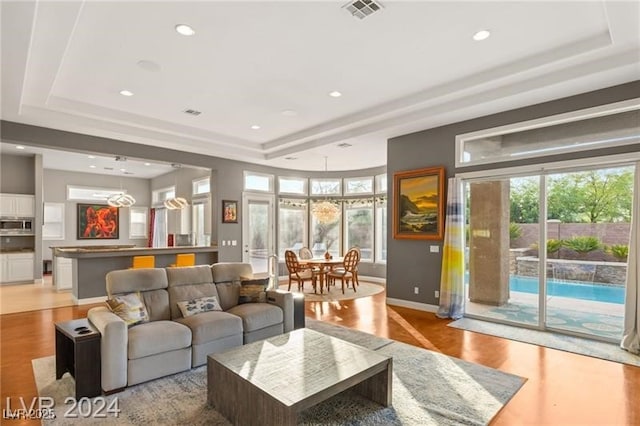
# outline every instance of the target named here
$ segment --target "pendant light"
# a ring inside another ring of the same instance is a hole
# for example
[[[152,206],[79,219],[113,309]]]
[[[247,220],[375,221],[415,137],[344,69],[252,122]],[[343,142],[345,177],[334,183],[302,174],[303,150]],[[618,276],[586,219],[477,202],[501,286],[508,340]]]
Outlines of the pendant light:
[[[120,191],[109,196],[107,200],[107,204],[112,207],[121,207],[126,208],[130,207],[136,203],[135,198],[131,195],[126,193],[123,189],[122,180],[122,176],[120,176]],[[116,156],[114,160],[122,162],[126,161],[126,157]],[[120,170],[124,172],[124,168]]]
[[[178,177],[180,173],[180,170],[182,166],[181,164],[174,163],[170,165],[175,169],[178,169],[178,172],[176,173],[174,197],[170,199],[164,200],[164,206],[169,210],[181,210],[189,205],[188,201],[184,197],[175,197],[175,192],[177,192],[178,182]]]
[[[340,211],[338,207],[332,202],[325,198],[325,200],[320,202],[314,203],[312,210],[312,214],[317,221],[322,224],[332,223],[339,217]],[[325,156],[325,176],[328,172],[327,165],[327,156]]]

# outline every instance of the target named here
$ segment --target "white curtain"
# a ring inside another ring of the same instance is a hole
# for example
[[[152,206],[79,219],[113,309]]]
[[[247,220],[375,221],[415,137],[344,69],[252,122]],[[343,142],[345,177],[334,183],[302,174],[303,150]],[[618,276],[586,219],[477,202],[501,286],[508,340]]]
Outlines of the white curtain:
[[[153,247],[167,247],[168,230],[167,223],[167,208],[157,208],[156,211],[153,224]]]
[[[638,261],[640,237],[640,161],[635,166],[635,174],[632,209],[631,231],[628,258],[625,304],[625,315],[623,337],[621,344],[622,348],[632,353],[640,354],[640,286],[639,284],[640,272]]]
[[[440,290],[440,301],[437,316],[441,318],[447,318],[460,319],[464,314],[464,265],[463,261],[464,241],[464,223],[462,191],[462,186],[460,180],[455,178],[448,178],[448,185],[445,232],[443,250]]]

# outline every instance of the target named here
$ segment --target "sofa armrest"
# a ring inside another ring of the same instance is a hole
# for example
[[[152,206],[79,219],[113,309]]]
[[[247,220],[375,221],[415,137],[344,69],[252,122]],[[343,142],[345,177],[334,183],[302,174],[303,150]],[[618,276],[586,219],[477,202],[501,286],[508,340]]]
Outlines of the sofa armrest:
[[[126,387],[127,383],[127,367],[128,359],[127,355],[128,337],[128,331],[126,323],[121,318],[114,314],[107,307],[97,307],[88,310],[88,320],[101,332],[101,384],[103,391],[108,392]]]
[[[282,290],[267,290],[267,302],[279,306],[283,310],[284,328],[285,333],[292,331],[294,327],[294,314],[293,293]]]

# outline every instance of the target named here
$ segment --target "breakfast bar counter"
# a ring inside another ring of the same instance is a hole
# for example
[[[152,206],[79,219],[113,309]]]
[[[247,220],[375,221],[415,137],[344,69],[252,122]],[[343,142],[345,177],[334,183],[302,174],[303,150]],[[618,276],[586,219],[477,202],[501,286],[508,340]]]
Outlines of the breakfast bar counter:
[[[93,303],[104,300],[106,295],[105,275],[110,271],[131,268],[133,256],[155,256],[155,267],[167,267],[175,263],[177,253],[195,253],[197,265],[205,264],[209,265],[218,262],[218,248],[214,246],[184,246],[161,248],[109,245],[102,246],[52,246],[53,258],[53,283],[57,290],[70,288],[74,299],[77,304]]]

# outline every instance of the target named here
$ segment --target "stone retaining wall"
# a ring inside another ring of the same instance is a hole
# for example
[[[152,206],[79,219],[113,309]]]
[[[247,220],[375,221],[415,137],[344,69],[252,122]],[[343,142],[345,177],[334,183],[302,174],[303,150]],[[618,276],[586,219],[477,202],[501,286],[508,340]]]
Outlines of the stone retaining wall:
[[[549,259],[547,261],[546,273],[547,278],[560,280],[590,282],[615,285],[625,285],[626,277],[627,264],[620,262],[601,262]],[[516,255],[519,253],[515,250],[511,252],[511,263],[512,267],[510,273],[514,275],[538,277],[539,273],[539,259],[535,257],[525,256],[520,257]]]

